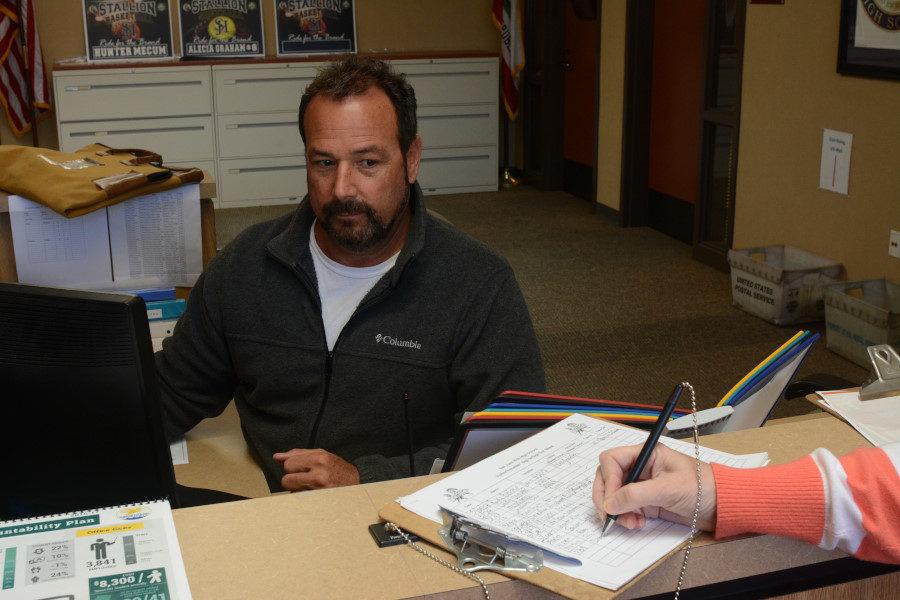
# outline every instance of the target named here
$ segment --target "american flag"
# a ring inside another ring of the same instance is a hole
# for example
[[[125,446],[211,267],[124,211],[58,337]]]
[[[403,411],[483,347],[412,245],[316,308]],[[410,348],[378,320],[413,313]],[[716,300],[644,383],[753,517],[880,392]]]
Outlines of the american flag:
[[[19,137],[30,130],[34,119],[34,108],[41,114],[50,111],[50,103],[47,83],[34,15],[33,0],[0,0],[0,100],[6,112],[7,119],[14,134]],[[22,40],[24,40],[26,52],[23,58]]]

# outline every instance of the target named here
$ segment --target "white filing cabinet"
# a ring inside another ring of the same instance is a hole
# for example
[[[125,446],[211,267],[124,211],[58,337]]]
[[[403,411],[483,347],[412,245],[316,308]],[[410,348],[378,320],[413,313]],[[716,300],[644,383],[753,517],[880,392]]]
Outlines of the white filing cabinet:
[[[215,139],[212,106],[211,77],[209,66],[161,66],[87,70],[58,70],[53,73],[57,127],[61,151],[72,151],[96,141],[112,147],[135,147],[153,150],[161,154],[166,162],[175,165],[190,165],[202,168],[216,177]]]
[[[68,152],[95,141],[118,147],[139,147],[159,151],[168,163],[199,166],[217,178],[217,208],[296,203],[306,192],[306,164],[297,123],[297,112],[302,92],[325,62],[276,62],[65,70],[54,71],[57,122],[61,149]],[[418,179],[426,194],[498,190],[499,61],[496,57],[399,59],[390,61],[395,70],[406,74],[417,95],[419,132],[423,140],[423,155]]]
[[[218,65],[212,67],[214,98],[216,110],[218,164],[221,182],[220,201],[222,207],[295,203],[306,194],[306,165],[303,146],[297,123],[297,113],[302,93],[315,76],[322,63],[301,63]]]
[[[419,133],[423,142],[423,155],[418,176],[418,180],[425,194],[439,194],[498,190],[498,138],[499,112],[498,58],[459,58],[454,59],[407,59],[390,61],[396,71],[404,73],[416,92]]]

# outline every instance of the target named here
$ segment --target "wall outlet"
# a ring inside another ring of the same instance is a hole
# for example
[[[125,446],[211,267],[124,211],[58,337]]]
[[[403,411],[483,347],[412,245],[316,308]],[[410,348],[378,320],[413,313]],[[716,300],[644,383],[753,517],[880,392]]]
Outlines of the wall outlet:
[[[889,255],[894,257],[900,259],[900,231],[895,230],[891,230],[890,236],[889,249]]]

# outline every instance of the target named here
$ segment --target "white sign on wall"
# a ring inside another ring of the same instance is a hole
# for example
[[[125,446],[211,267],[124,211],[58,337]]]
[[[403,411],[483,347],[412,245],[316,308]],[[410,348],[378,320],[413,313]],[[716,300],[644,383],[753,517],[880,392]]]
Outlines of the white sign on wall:
[[[850,163],[853,134],[827,129],[823,129],[822,150],[821,158],[819,188],[847,195],[849,178]]]

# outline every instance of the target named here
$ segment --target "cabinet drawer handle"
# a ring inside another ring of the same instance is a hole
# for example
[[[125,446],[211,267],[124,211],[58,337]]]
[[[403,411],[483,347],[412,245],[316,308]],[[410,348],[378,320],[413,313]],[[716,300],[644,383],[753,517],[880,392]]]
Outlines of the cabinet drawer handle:
[[[125,89],[146,88],[180,86],[202,86],[203,82],[199,80],[191,81],[171,81],[145,82],[114,84],[96,84],[85,86],[80,86],[81,90],[89,89],[106,90]]]
[[[472,118],[490,118],[490,113],[463,113],[461,114],[433,115],[424,115],[418,116],[418,120],[435,119],[449,119]]]
[[[296,81],[312,81],[313,77],[309,76],[298,76],[294,77],[284,77],[262,78],[249,78],[229,80],[223,81],[224,85],[251,84],[271,83],[275,82]]]
[[[475,70],[471,71],[457,71],[435,72],[411,73],[403,73],[408,77],[442,77],[449,76],[453,77],[460,76],[487,76],[491,75],[491,72],[486,70]]]
[[[436,157],[422,157],[421,162],[436,161],[446,162],[457,161],[482,160],[487,160],[491,156],[486,154],[484,155],[470,155],[458,156]]]
[[[82,137],[106,135],[121,135],[138,134],[157,133],[180,132],[202,131],[206,128],[203,126],[182,126],[180,127],[141,128],[137,129],[118,130],[87,132],[76,131],[69,134],[70,137]]]
[[[275,171],[305,169],[305,165],[284,165],[282,166],[254,167],[236,168],[228,169],[226,173],[234,175],[245,173],[264,172]]]
[[[245,129],[267,127],[296,126],[296,121],[289,121],[285,122],[273,122],[251,123],[235,123],[226,125],[226,129],[233,130],[244,128]]]

